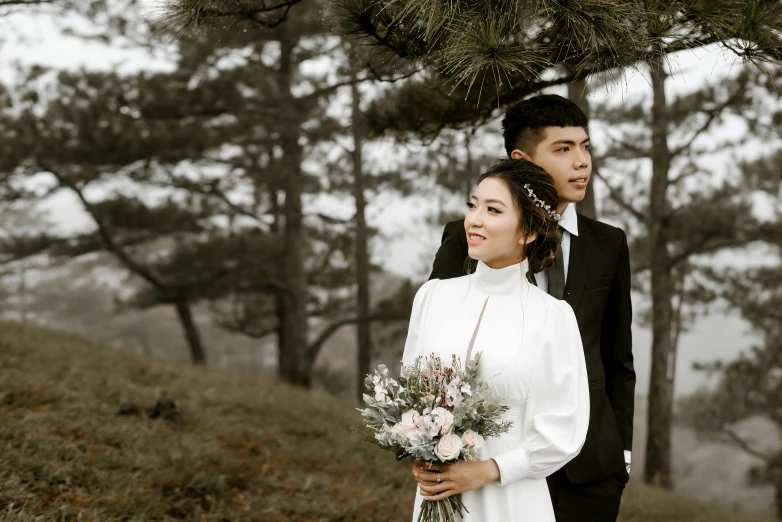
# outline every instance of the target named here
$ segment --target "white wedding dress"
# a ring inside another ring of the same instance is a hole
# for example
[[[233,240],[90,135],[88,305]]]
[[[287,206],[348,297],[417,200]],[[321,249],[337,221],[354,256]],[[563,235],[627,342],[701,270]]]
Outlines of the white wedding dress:
[[[585,440],[589,416],[589,390],[582,344],[574,312],[566,302],[555,299],[526,280],[527,262],[496,270],[479,261],[475,274],[447,280],[431,280],[421,287],[415,297],[403,359],[404,364],[411,364],[417,356],[435,353],[449,365],[453,353],[463,360],[481,316],[471,356],[482,351],[480,375],[512,406],[505,418],[514,422],[510,431],[496,438],[488,439],[480,452],[481,460],[494,458],[500,470],[501,480],[463,494],[462,500],[469,513],[465,513],[463,522],[555,522],[553,509],[545,478],[563,466],[577,455]],[[419,490],[416,495],[413,522],[417,520],[422,497]]]

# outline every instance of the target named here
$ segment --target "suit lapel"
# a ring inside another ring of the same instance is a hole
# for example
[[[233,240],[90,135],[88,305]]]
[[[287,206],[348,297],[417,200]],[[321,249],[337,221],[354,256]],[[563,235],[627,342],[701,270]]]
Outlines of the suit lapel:
[[[567,279],[565,287],[565,293],[564,300],[570,304],[574,311],[577,310],[578,305],[582,296],[584,288],[592,252],[592,241],[591,232],[580,214],[578,220],[579,236],[571,235],[571,237]]]

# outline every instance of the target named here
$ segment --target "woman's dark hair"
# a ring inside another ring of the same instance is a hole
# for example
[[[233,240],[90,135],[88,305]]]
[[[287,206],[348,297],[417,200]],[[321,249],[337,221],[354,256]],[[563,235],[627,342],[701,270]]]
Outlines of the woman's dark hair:
[[[479,179],[478,184],[489,177],[502,180],[510,191],[515,206],[520,215],[519,227],[525,235],[537,234],[536,239],[525,246],[525,256],[529,263],[528,280],[535,284],[534,275],[553,264],[560,246],[561,240],[557,219],[551,215],[557,211],[559,197],[552,178],[544,169],[529,161],[512,159],[502,159],[495,162]],[[550,210],[540,207],[529,194],[530,188],[535,196],[549,206]]]

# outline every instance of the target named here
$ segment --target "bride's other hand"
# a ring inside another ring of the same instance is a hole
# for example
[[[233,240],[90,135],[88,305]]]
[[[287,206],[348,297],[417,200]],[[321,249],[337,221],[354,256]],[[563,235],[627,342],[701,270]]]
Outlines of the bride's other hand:
[[[440,474],[440,482],[437,481],[438,470],[436,465],[429,469],[429,462],[415,461],[413,468],[413,473],[419,484],[419,488],[424,499],[430,501],[438,501],[457,494],[478,489],[489,483],[500,479],[500,470],[493,459],[482,461],[468,461],[444,466],[443,470]]]

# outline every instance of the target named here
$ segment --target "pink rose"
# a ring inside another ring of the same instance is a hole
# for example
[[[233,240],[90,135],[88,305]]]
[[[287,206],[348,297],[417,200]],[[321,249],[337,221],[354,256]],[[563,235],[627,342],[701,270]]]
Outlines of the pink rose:
[[[461,442],[463,446],[470,447],[477,449],[481,448],[484,444],[484,440],[482,436],[471,430],[467,430],[461,437]]]
[[[446,462],[455,459],[461,454],[462,444],[460,437],[455,434],[450,434],[441,438],[434,450],[435,454],[441,461]]]

